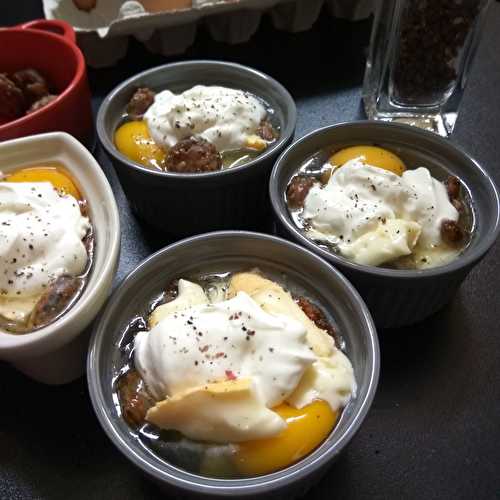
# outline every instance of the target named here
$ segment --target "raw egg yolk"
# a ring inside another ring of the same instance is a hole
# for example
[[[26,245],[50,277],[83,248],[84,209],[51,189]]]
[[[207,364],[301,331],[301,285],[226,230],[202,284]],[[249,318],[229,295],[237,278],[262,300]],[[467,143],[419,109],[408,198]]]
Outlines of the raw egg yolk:
[[[341,166],[350,160],[361,157],[363,161],[370,165],[386,170],[398,175],[401,175],[406,169],[404,162],[395,154],[385,149],[374,146],[367,146],[362,145],[358,146],[354,146],[342,149],[333,154],[328,161],[334,166]]]
[[[10,182],[50,182],[60,193],[70,195],[79,200],[83,199],[82,198],[81,194],[75,184],[69,176],[61,170],[56,167],[44,166],[32,167],[21,169],[12,174],[6,176],[5,181]]]
[[[327,402],[318,400],[300,409],[296,409],[286,404],[282,404],[273,410],[286,421],[287,427],[276,437],[239,443],[238,450],[235,455],[235,460],[238,471],[246,476],[262,475],[282,469],[296,462],[308,454],[324,441],[333,428],[338,416],[338,412],[333,412]]]
[[[157,145],[151,137],[145,121],[132,121],[123,124],[116,130],[114,139],[117,149],[128,158],[144,166],[162,169],[162,165],[165,159],[166,154],[164,150]]]

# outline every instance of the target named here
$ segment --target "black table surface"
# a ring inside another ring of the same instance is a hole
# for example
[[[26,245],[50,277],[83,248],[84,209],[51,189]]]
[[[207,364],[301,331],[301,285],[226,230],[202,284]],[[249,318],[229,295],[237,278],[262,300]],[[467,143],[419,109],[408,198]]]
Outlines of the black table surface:
[[[428,320],[411,328],[379,332],[382,357],[381,379],[374,404],[359,433],[320,483],[311,488],[307,498],[429,499],[434,498],[473,499],[500,499],[500,300],[500,244],[496,245],[469,277],[451,304]],[[164,497],[159,489],[140,474],[114,447],[100,427],[92,409],[84,377],[66,386],[54,387],[34,383],[5,364],[0,365],[0,499],[152,499]],[[246,44],[232,46],[214,42],[201,26],[194,46],[184,55],[172,59],[148,53],[138,42],[132,42],[126,58],[112,68],[89,71],[95,111],[105,95],[125,78],[147,68],[172,60],[206,58],[234,61],[256,67],[281,81],[291,92],[298,105],[297,138],[323,125],[363,118],[361,87],[371,21],[350,22],[332,19],[325,10],[311,31],[295,34],[274,31],[269,20],[265,18],[257,34]],[[469,151],[500,182],[500,3],[492,5],[452,140]],[[101,149],[95,153],[117,196],[122,226],[122,251],[115,285],[145,257],[165,244],[141,227],[129,209],[113,169]],[[4,1],[0,8],[0,25],[11,25],[42,16],[39,0]]]

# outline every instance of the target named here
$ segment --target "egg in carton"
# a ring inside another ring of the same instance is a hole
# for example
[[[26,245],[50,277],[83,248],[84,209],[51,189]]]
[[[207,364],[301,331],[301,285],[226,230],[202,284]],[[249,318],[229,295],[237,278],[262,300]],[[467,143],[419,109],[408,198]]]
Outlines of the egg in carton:
[[[184,52],[195,40],[198,22],[205,22],[211,35],[215,40],[230,43],[246,42],[257,30],[263,13],[270,12],[274,26],[278,29],[294,32],[308,30],[318,17],[324,3],[335,16],[354,18],[366,17],[370,12],[375,0],[42,0],[46,19],[63,19],[75,27],[79,44],[89,65],[95,67],[112,66],[127,53],[129,36],[133,36],[147,46],[149,50],[168,56]]]

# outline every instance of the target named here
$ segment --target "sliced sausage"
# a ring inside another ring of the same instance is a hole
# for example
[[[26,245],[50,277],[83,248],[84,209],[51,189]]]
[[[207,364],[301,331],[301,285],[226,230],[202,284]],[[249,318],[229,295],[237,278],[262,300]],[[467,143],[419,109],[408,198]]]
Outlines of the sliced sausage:
[[[27,104],[22,90],[17,87],[15,83],[4,74],[0,74],[0,118],[7,120],[15,119],[22,116],[26,109]]]
[[[452,199],[451,202],[454,207],[460,214],[463,213],[464,209],[463,203],[458,199]]]
[[[257,135],[258,135],[263,139],[266,141],[270,142],[276,139],[277,134],[276,133],[272,125],[269,121],[265,120],[263,120],[257,130]]]
[[[165,292],[163,299],[165,301],[162,303],[167,303],[172,301],[176,299],[178,295],[178,279],[174,280],[166,287]]]
[[[167,171],[183,173],[187,173],[208,172],[220,170],[222,166],[222,159],[220,154],[217,150],[214,145],[204,139],[196,137],[192,137],[179,141],[176,145],[171,148],[166,159],[166,167]]]
[[[136,90],[129,102],[127,106],[127,112],[132,119],[136,120],[141,119],[146,112],[153,103],[155,97],[155,93],[147,87],[143,87]]]
[[[57,96],[55,95],[47,95],[34,102],[27,111],[26,114],[29,114],[34,112],[44,107],[57,98]]]
[[[315,182],[314,178],[301,176],[297,176],[292,179],[287,189],[287,198],[290,208],[298,208],[303,207],[305,199]]]
[[[450,201],[456,200],[459,198],[460,194],[461,187],[460,180],[456,177],[454,176],[450,176],[446,179],[445,184]]]
[[[314,322],[318,328],[322,329],[328,332],[331,336],[335,336],[335,331],[333,327],[327,319],[325,314],[321,309],[306,298],[301,296],[296,300],[299,306],[310,320]]]
[[[45,79],[37,70],[29,68],[29,69],[20,70],[12,74],[11,79],[22,91],[28,104],[30,105],[49,95],[49,90],[47,82]]]
[[[133,427],[139,427],[144,423],[147,411],[155,404],[147,392],[144,382],[137,370],[131,370],[120,376],[117,382],[117,389],[122,413],[127,423]]]
[[[61,313],[66,309],[79,290],[81,285],[81,279],[70,276],[64,275],[57,278],[44,295],[38,300],[31,317],[31,325],[35,328],[48,324],[52,321]]]
[[[460,242],[464,239],[464,234],[462,230],[459,226],[457,222],[450,220],[444,220],[441,225],[441,236],[444,241],[449,244],[455,244]]]

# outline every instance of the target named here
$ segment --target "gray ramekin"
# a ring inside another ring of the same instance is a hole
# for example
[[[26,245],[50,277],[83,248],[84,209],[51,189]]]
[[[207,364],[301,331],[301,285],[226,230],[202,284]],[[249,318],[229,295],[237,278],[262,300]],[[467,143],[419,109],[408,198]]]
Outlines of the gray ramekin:
[[[312,132],[291,145],[279,158],[272,172],[270,183],[270,196],[278,227],[279,234],[292,239],[310,249],[333,264],[346,275],[358,290],[368,306],[378,327],[382,328],[403,326],[421,321],[440,309],[450,301],[469,272],[485,255],[497,238],[499,231],[500,208],[498,191],[492,179],[473,158],[451,142],[435,134],[408,125],[371,121],[359,121],[329,126]],[[339,148],[357,144],[376,144],[389,149],[407,158],[413,166],[426,166],[437,179],[444,179],[449,173],[460,178],[471,199],[475,219],[472,242],[459,257],[447,265],[425,270],[395,270],[355,264],[320,247],[303,235],[290,217],[285,200],[285,193],[288,182],[306,158],[324,147]]]
[[[187,236],[212,230],[231,229],[260,229],[271,217],[271,213],[267,187],[271,170],[276,158],[292,140],[296,124],[296,109],[294,101],[286,89],[271,77],[251,68],[232,63],[217,61],[187,61],[157,67],[143,72],[127,80],[114,89],[104,100],[97,117],[97,131],[100,141],[111,159],[130,204],[135,213],[148,224],[166,233],[177,236]],[[127,103],[137,87],[147,86],[157,91],[168,89],[178,93],[196,84],[220,85],[248,91],[265,100],[275,111],[276,118],[281,127],[279,139],[255,159],[241,166],[221,171],[196,174],[153,171],[128,159],[117,150],[113,141],[114,132],[124,112]]]
[[[368,309],[351,284],[325,261],[303,247],[270,235],[238,231],[224,231],[205,234],[186,239],[163,249],[143,261],[122,283],[112,296],[102,315],[91,340],[87,369],[89,389],[94,409],[103,428],[117,448],[141,470],[167,490],[198,498],[202,495],[211,497],[222,496],[250,497],[256,495],[275,498],[295,496],[301,494],[316,481],[355,434],[367,414],[375,394],[379,373],[380,356],[376,331]],[[233,480],[211,479],[185,472],[171,465],[152,454],[130,437],[127,425],[117,413],[112,394],[112,380],[118,375],[112,360],[123,329],[129,320],[144,309],[147,302],[173,279],[201,271],[219,271],[231,269],[248,269],[256,266],[272,272],[284,273],[331,314],[345,344],[345,350],[353,365],[358,385],[357,397],[350,402],[343,412],[340,421],[325,442],[316,450],[298,463],[284,470],[256,478]]]

